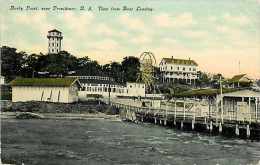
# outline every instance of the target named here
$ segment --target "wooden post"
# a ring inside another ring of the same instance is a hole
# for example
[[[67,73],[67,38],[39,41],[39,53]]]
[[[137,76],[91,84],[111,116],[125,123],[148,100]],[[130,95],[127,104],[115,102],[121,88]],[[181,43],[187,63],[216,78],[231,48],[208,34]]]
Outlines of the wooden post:
[[[222,82],[221,78],[222,78],[220,75],[220,90],[221,104],[221,121],[223,124],[223,97],[222,86]]]
[[[166,107],[165,116],[165,126],[167,121],[168,111],[167,112],[168,108]]]
[[[222,133],[222,124],[223,123],[219,122],[219,133]]]
[[[185,101],[184,99],[183,106],[183,120],[185,120],[185,114],[186,116],[185,111]]]
[[[249,96],[248,100],[249,98],[248,102],[249,101],[248,105],[249,103],[249,116],[250,114],[249,119],[249,123],[251,123],[251,98]]]
[[[195,120],[192,120],[192,130],[194,130]]]
[[[238,124],[236,124],[235,133],[238,137],[239,135],[239,129]]]
[[[216,96],[216,123],[218,123],[219,117],[219,111],[218,100],[218,96]]]
[[[210,124],[210,132],[212,132],[213,128],[213,124],[211,119]]]
[[[183,121],[181,121],[181,129],[183,129]]]
[[[174,120],[176,120],[176,116],[177,106],[176,100],[175,100],[174,113]]]
[[[256,120],[257,123],[258,121],[258,98],[255,98],[255,110],[256,116],[255,114]]]
[[[247,125],[247,138],[251,137],[250,136],[250,128],[248,123]]]
[[[223,124],[223,110],[224,112],[223,107],[224,109],[223,104],[223,96],[221,96],[221,121]]]

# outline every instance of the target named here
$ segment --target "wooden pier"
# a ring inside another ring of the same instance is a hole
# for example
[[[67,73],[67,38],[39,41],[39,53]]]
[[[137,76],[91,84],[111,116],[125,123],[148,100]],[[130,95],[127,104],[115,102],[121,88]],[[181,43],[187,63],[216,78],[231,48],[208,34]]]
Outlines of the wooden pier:
[[[211,135],[221,135],[229,137],[236,137],[245,139],[260,140],[260,118],[254,117],[252,116],[258,116],[255,114],[241,114],[244,116],[251,116],[244,118],[240,117],[239,114],[234,114],[232,115],[228,113],[224,114],[221,112],[214,112],[202,113],[196,110],[184,105],[183,107],[179,107],[175,105],[173,108],[166,109],[162,109],[147,107],[143,107],[131,105],[122,104],[122,103],[111,102],[111,105],[120,110],[120,115],[123,120],[135,122],[147,122],[162,126],[175,128],[180,129],[184,131],[193,131],[207,133]]]

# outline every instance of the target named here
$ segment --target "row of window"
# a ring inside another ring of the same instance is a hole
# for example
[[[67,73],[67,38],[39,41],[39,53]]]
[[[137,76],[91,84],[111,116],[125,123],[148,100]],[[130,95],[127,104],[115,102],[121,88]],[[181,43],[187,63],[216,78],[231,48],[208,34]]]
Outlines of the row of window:
[[[167,75],[175,75],[180,76],[178,75],[183,76],[198,76],[196,74],[188,73],[177,73],[171,72],[169,73],[164,74]]]
[[[61,40],[59,38],[51,37],[50,40],[55,41]]]
[[[109,90],[110,89],[106,87],[89,87],[85,88],[86,91],[93,92],[109,92]],[[111,90],[110,92],[115,93],[124,93],[124,92],[128,93],[128,90],[121,89],[115,88],[110,88]]]
[[[185,67],[180,68],[182,67],[176,67],[177,70],[181,70],[181,68],[184,72],[186,69]],[[196,68],[190,68],[192,67],[188,68],[189,71],[196,71]],[[161,70],[164,70],[162,69],[167,70],[167,66],[163,67],[161,67]],[[175,68],[171,66],[170,69],[171,70],[173,70]]]
[[[105,87],[109,87],[109,84],[84,84],[83,86],[87,87],[88,86],[98,86]],[[110,87],[124,87],[122,86],[114,85],[110,85]]]
[[[134,87],[143,88],[144,88],[144,85],[139,84],[135,84]],[[128,86],[131,88],[134,86],[130,85]]]
[[[52,47],[53,46],[56,44],[52,43]],[[57,45],[56,43],[57,47],[59,46],[58,42]],[[49,43],[49,46],[51,46],[51,43]]]
[[[62,34],[58,32],[50,32],[49,35],[56,35],[60,36]]]
[[[54,53],[55,52],[54,49],[49,49],[50,54],[51,53]],[[57,51],[58,52],[59,52],[58,48]]]

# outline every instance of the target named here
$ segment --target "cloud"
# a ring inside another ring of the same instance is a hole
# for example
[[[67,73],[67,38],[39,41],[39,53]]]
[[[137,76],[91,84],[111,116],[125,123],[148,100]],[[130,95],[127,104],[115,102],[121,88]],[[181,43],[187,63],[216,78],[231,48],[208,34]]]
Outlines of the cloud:
[[[33,29],[40,33],[41,36],[43,36],[47,34],[47,31],[55,27],[54,25],[47,21],[47,16],[45,12],[38,12],[34,14],[30,14],[22,13],[21,15],[21,13],[17,15],[13,15],[13,19],[17,21],[17,23],[22,24],[28,26]]]
[[[2,36],[2,33],[6,31],[8,29],[6,21],[6,18],[3,16],[1,16],[1,21],[2,19],[0,27],[1,34]]]
[[[226,22],[227,21],[229,23],[234,23],[242,26],[244,25],[248,25],[250,23],[250,19],[246,16],[242,15],[235,16],[231,15],[228,13],[227,13],[223,16]]]
[[[97,33],[102,35],[111,36],[115,35],[114,29],[113,31],[111,28],[104,24],[101,24],[97,26],[96,31]]]
[[[73,33],[79,36],[85,36],[86,32],[87,32],[88,26],[93,21],[94,17],[93,13],[90,12],[86,13],[82,13],[79,15],[73,12],[65,12],[64,14],[60,16],[60,20],[67,26],[68,26],[71,31],[73,31]]]
[[[145,25],[143,21],[139,18],[129,17],[131,16],[125,15],[121,15],[120,17],[119,15],[119,20],[120,24],[121,24],[126,27],[132,30],[142,31],[145,30]]]
[[[197,39],[203,38],[208,36],[208,33],[203,31],[199,31],[185,30],[187,31],[183,31],[182,34],[186,37]]]
[[[256,0],[259,5],[260,5],[260,0]]]
[[[132,43],[137,44],[143,44],[150,43],[151,42],[151,38],[146,35],[139,35],[141,36],[134,37],[130,40]]]
[[[106,51],[116,50],[120,49],[120,47],[118,43],[119,42],[114,41],[116,40],[109,39],[105,39],[105,40],[94,42],[89,44],[90,48],[90,49],[95,50],[107,52]]]
[[[210,22],[216,22],[217,21],[217,17],[215,16],[209,16],[208,19]]]
[[[248,36],[244,34],[244,31],[240,30],[242,29],[239,29],[225,25],[218,25],[220,26],[216,26],[216,31],[222,35],[226,38],[229,38],[231,40],[239,40],[247,38]]]
[[[155,16],[154,15],[154,20],[157,26],[164,27],[168,27],[172,26],[172,21],[169,15],[170,14],[163,13]]]
[[[103,23],[102,23],[98,25],[97,24],[96,30],[95,30],[97,34],[111,37],[116,37],[114,36],[118,37],[125,38],[129,36],[129,34],[127,32],[123,31],[119,31],[115,29],[110,27],[107,25]]]
[[[153,19],[155,23],[155,24],[160,27],[175,28],[182,28],[189,27],[197,23],[194,19],[192,13],[187,12],[180,14],[174,17],[169,15],[170,14],[162,13],[156,16],[155,15]]]

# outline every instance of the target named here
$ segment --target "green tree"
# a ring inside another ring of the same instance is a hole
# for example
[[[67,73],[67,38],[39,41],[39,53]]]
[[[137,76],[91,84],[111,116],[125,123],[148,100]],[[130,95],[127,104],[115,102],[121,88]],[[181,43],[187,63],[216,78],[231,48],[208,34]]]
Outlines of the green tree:
[[[210,79],[207,74],[208,73],[205,73],[200,71],[199,70],[198,75],[197,85],[201,87],[203,86],[207,86],[210,85]]]
[[[6,46],[2,46],[1,49],[1,75],[5,76],[7,81],[14,79],[17,76],[22,76],[22,71],[25,63],[25,59],[26,53],[24,52],[17,52],[17,49]]]
[[[48,54],[44,56],[39,57],[39,61],[38,62],[41,67],[40,71],[46,71],[52,73],[50,74],[66,75],[69,71],[73,71],[77,69],[78,67],[78,62],[77,58],[66,51],[62,51],[57,54]]]
[[[121,65],[122,65],[123,77],[124,82],[135,82],[137,80],[139,71],[140,69],[140,62],[138,58],[137,57],[129,56],[130,57],[125,57],[122,62]]]

